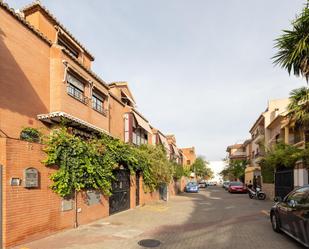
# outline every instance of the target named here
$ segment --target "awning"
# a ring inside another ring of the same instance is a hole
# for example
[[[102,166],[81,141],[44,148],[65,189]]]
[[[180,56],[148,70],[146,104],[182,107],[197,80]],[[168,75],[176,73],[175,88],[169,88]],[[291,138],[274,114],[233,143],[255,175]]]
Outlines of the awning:
[[[178,150],[176,146],[172,144],[172,147],[176,156],[180,157],[179,151]]]
[[[131,98],[127,95],[129,94],[127,94],[123,91],[120,92],[126,97],[124,98],[126,98],[131,102],[132,102],[133,105],[135,105],[135,101]]]
[[[109,132],[103,129],[89,123],[85,121],[71,115],[64,112],[54,112],[46,114],[41,114],[37,115],[37,117],[40,121],[50,123],[59,123],[61,122],[61,118],[65,118],[66,120],[70,121],[69,125],[73,127],[77,127],[87,131],[100,133],[104,133],[110,135]]]
[[[169,151],[170,150],[167,140],[164,136],[159,133],[158,134],[160,139],[166,150]]]
[[[152,134],[152,129],[150,127],[149,123],[147,122],[136,113],[134,112],[132,112],[139,126],[141,127],[149,133]]]

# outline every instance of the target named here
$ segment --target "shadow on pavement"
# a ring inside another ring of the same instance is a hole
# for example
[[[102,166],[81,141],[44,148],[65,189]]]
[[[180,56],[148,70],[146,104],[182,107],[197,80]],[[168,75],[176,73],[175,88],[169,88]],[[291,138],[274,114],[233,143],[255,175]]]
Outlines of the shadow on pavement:
[[[193,205],[193,208],[188,218],[184,223],[173,225],[167,225],[161,226],[152,232],[142,235],[162,242],[161,246],[156,248],[181,249],[187,249],[191,248],[198,249],[206,248],[209,249],[213,248],[217,249],[224,248],[240,249],[247,248],[275,248],[281,249],[304,248],[293,240],[284,235],[273,232],[268,217],[260,211],[270,207],[271,203],[254,200],[248,200],[247,195],[239,194],[230,194],[226,192],[218,187],[210,187],[205,190],[201,190],[200,193],[183,193],[178,196],[190,199]],[[179,205],[185,205],[189,202],[179,202]]]

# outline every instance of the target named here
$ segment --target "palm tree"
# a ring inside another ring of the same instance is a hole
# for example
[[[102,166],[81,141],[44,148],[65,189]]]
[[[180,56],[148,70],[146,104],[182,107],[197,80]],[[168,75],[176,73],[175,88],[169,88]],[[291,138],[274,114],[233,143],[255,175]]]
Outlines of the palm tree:
[[[289,117],[291,121],[295,122],[296,125],[301,127],[304,131],[305,135],[305,142],[309,139],[306,139],[306,138],[309,131],[309,88],[307,87],[303,87],[292,90],[290,93],[290,102],[288,106],[288,117]]]
[[[292,22],[292,30],[283,30],[283,34],[276,40],[275,46],[278,50],[277,54],[273,57],[275,65],[279,65],[283,68],[287,70],[290,75],[292,71],[295,76],[304,76],[308,83],[309,75],[309,7],[308,9],[309,0],[307,0],[307,4],[300,15]]]

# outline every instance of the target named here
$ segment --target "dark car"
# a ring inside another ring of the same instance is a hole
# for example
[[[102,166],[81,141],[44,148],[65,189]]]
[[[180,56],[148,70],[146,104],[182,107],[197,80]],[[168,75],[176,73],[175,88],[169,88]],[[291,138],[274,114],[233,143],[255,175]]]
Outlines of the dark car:
[[[191,182],[187,183],[187,184],[185,188],[185,191],[189,193],[189,192],[194,193],[198,193],[199,191],[199,187],[197,183],[195,182]]]
[[[277,232],[283,231],[290,236],[304,245],[309,248],[309,184],[302,187],[292,191],[282,200],[282,198],[278,197],[275,198],[275,205],[271,209],[270,214],[270,218],[272,225],[273,230]]]
[[[199,188],[206,188],[207,186],[206,182],[202,180],[202,182],[201,180],[198,184]]]
[[[241,182],[235,181],[233,181],[229,183],[228,190],[229,193],[247,193],[247,189],[245,185]]]

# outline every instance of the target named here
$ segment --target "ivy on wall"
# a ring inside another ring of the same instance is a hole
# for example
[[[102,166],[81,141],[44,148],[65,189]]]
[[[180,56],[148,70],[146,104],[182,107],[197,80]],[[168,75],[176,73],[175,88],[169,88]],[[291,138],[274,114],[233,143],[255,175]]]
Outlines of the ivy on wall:
[[[309,149],[307,145],[305,149],[301,149],[294,146],[282,143],[277,143],[274,147],[267,151],[265,156],[258,162],[261,167],[261,171],[264,183],[274,183],[274,175],[276,168],[283,167],[289,168],[290,167],[294,167],[297,161],[302,160],[308,168]]]
[[[50,177],[53,182],[51,187],[53,191],[63,197],[71,195],[75,191],[93,189],[102,191],[106,195],[111,195],[111,184],[114,177],[112,171],[122,166],[127,167],[132,175],[138,170],[142,173],[145,189],[147,191],[153,191],[158,188],[161,183],[169,183],[175,173],[173,165],[167,159],[165,149],[161,146],[143,145],[139,147],[134,146],[113,138],[104,134],[99,138],[95,138],[86,140],[73,134],[70,134],[66,128],[54,129],[47,138],[45,151],[48,157],[42,162],[47,166],[55,166],[59,169]]]

